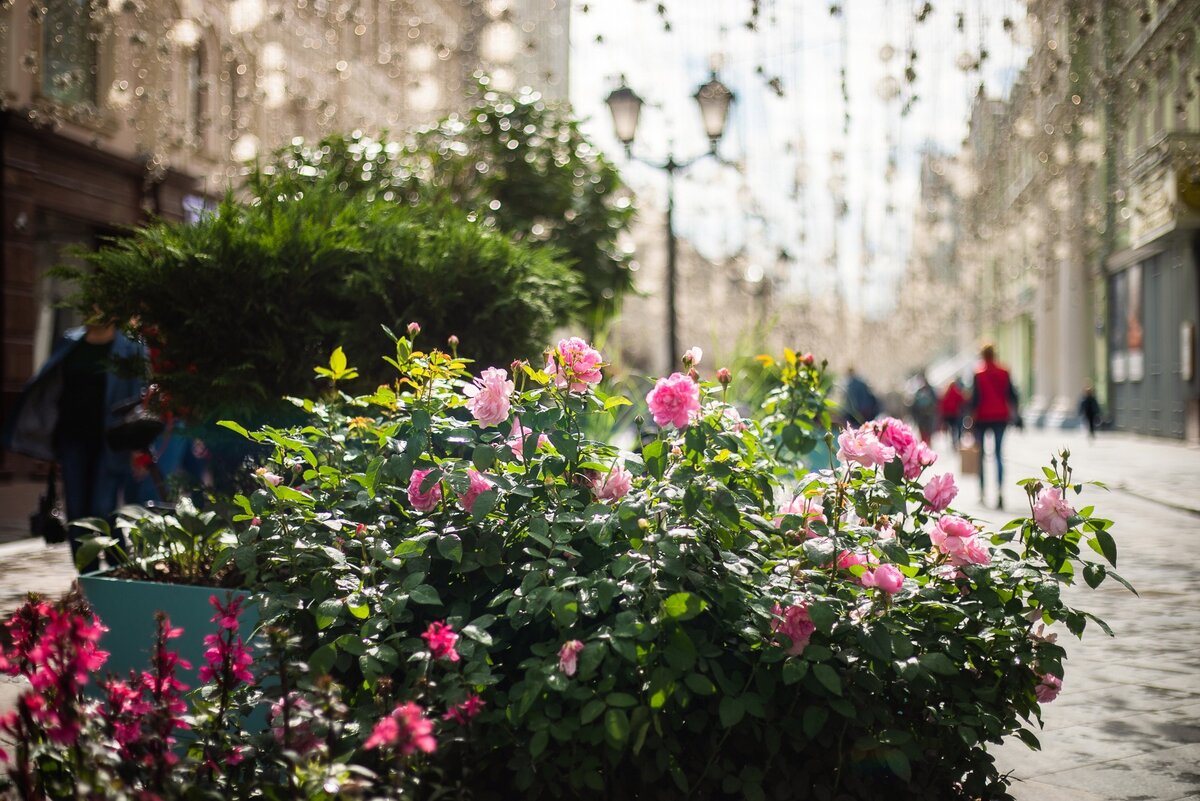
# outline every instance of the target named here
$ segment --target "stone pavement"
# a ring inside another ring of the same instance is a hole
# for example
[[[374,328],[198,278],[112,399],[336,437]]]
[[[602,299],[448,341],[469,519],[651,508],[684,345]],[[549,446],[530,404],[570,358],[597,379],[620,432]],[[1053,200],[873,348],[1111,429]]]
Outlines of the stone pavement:
[[[1118,569],[1141,593],[1137,598],[1111,580],[1094,592],[1082,585],[1067,592],[1073,603],[1105,619],[1117,635],[1112,640],[1090,625],[1081,642],[1061,631],[1059,642],[1067,649],[1066,675],[1061,696],[1045,708],[1041,751],[1032,751],[1017,740],[994,749],[998,763],[1017,779],[1012,790],[1018,801],[1200,801],[1200,563],[1195,556],[1200,539],[1200,448],[1109,433],[1092,443],[1080,432],[1012,432],[1004,441],[1009,482],[1038,474],[1054,450],[1069,446],[1077,480],[1103,480],[1112,491],[1086,487],[1083,502],[1096,505],[1097,513],[1114,521],[1119,553]],[[74,576],[67,548],[26,540],[0,545],[0,612],[12,609],[29,589],[53,595],[67,591]],[[1016,486],[1006,487],[1007,512],[981,507],[975,477],[959,477],[961,492],[955,507],[998,525],[1012,518],[1025,498]],[[18,686],[0,681],[0,711],[8,707]],[[936,473],[959,466],[955,455],[946,453],[932,471]]]
[[[994,749],[998,764],[1014,776],[1013,795],[1022,801],[1200,801],[1200,574],[1195,552],[1200,539],[1200,449],[1111,433],[1090,443],[1081,432],[1013,432],[1005,438],[1006,477],[1011,481],[1038,474],[1054,450],[1069,446],[1076,480],[1103,480],[1112,491],[1086,487],[1079,503],[1095,505],[1098,514],[1116,522],[1113,532],[1118,544],[1117,570],[1139,590],[1138,598],[1110,579],[1095,592],[1081,584],[1065,593],[1070,602],[1105,619],[1117,636],[1110,638],[1090,624],[1081,642],[1062,629],[1058,641],[1067,651],[1063,692],[1045,708],[1041,751],[1032,751],[1016,740]],[[1006,512],[979,507],[977,478],[959,476],[960,497],[955,506],[998,525],[1012,518],[1027,501],[1018,487],[1005,488]],[[957,458],[947,454],[932,469],[957,468]]]

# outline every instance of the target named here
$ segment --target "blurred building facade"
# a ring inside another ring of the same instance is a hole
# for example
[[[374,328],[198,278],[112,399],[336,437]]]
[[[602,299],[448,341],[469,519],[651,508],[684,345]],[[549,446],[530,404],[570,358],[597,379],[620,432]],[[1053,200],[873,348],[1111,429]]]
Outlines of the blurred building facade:
[[[961,158],[974,179],[961,204],[960,270],[973,281],[979,336],[995,341],[1026,402],[1027,418],[1046,425],[1073,425],[1083,385],[1094,382],[1106,411],[1119,429],[1178,438],[1200,438],[1200,387],[1194,369],[1195,325],[1198,315],[1196,187],[1200,136],[1199,51],[1200,0],[1165,0],[1155,3],[1107,3],[1096,0],[1037,0],[1029,4],[1034,53],[1006,100],[978,96]]]
[[[65,328],[78,322],[75,314],[54,308],[65,291],[45,274],[69,245],[86,245],[151,217],[183,221],[236,185],[243,163],[301,136],[311,140],[333,132],[399,130],[426,124],[462,107],[479,71],[489,72],[498,86],[531,86],[553,100],[567,97],[569,2],[562,0],[62,0],[17,0],[0,4],[0,202],[4,224],[0,368],[4,410]]]

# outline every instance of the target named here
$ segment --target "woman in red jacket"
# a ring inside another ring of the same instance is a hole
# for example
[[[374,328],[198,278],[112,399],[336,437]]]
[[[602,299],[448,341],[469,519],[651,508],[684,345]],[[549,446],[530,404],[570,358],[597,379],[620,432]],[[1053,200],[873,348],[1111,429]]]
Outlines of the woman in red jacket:
[[[940,412],[943,424],[950,434],[955,448],[959,447],[962,432],[963,408],[967,400],[956,377],[947,387],[940,401]]]
[[[1003,437],[1009,421],[1015,417],[1018,407],[1018,399],[1007,370],[996,361],[994,347],[989,344],[981,349],[982,365],[976,370],[971,400],[975,432],[979,441],[981,454],[979,472],[981,505],[984,501],[985,477],[984,463],[985,435],[990,432],[993,438],[997,475],[997,509],[1003,509],[1003,471],[1002,448]]]

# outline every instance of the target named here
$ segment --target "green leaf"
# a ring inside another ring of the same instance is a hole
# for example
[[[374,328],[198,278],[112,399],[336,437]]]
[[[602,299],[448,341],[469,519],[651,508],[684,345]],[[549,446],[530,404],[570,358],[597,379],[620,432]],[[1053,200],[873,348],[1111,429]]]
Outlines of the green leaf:
[[[810,705],[805,710],[802,721],[803,730],[805,734],[810,740],[815,738],[818,733],[822,730],[828,718],[829,712],[824,706],[814,705]]]
[[[707,696],[715,694],[716,688],[712,681],[707,677],[698,673],[690,673],[685,679],[685,684],[690,690],[698,695]]]
[[[609,694],[606,699],[606,703],[611,707],[630,708],[637,705],[637,698],[630,694],[621,692],[615,692]]]
[[[308,660],[308,666],[310,675],[314,677],[328,674],[332,669],[337,657],[337,650],[332,644],[328,643],[321,646],[315,650]]]
[[[537,758],[546,748],[549,740],[549,735],[548,730],[542,729],[534,734],[530,741],[530,753],[533,758]]]
[[[481,493],[476,499],[472,511],[472,521],[477,522],[481,520],[489,514],[494,508],[498,499],[498,492],[492,488]]]
[[[1098,587],[1103,582],[1106,577],[1107,570],[1104,565],[1093,563],[1089,563],[1084,566],[1083,574],[1084,579],[1088,586],[1094,589]]]
[[[329,364],[331,371],[336,375],[340,374],[345,370],[347,363],[347,359],[341,346],[337,346],[330,356]]]
[[[415,587],[408,593],[411,600],[419,604],[435,606],[441,605],[441,600],[439,595],[433,587],[427,584],[422,584]]]
[[[726,695],[721,699],[718,710],[721,724],[725,728],[730,728],[742,720],[745,714],[745,706],[741,698],[730,695]]]
[[[803,660],[795,659],[790,659],[785,661],[782,669],[782,680],[785,685],[795,684],[804,678],[808,671],[809,663]]]
[[[456,564],[461,563],[463,556],[463,547],[462,542],[457,534],[447,533],[438,538],[437,543],[437,547],[438,551],[442,557]]]
[[[890,770],[899,778],[906,783],[911,782],[911,767],[908,758],[902,750],[894,749],[889,749],[884,752],[884,758]]]
[[[604,701],[600,699],[593,699],[585,704],[581,711],[580,718],[581,724],[586,725],[597,719],[600,715],[604,713],[607,707]]]
[[[488,445],[479,445],[474,450],[472,454],[472,461],[476,469],[481,472],[485,471],[492,466],[496,457],[496,452],[494,448]]]
[[[348,609],[353,616],[358,619],[366,619],[370,613],[370,608],[368,604],[360,604],[348,603]]]
[[[609,745],[618,749],[622,748],[628,739],[630,728],[628,714],[622,709],[608,709],[605,715],[605,736]]]
[[[632,405],[632,401],[623,396],[614,395],[607,398],[604,402],[604,410],[607,411],[621,406]]]
[[[702,599],[690,592],[677,592],[668,597],[664,602],[664,611],[668,617],[677,621],[685,621],[693,618],[706,609],[707,603]]]
[[[217,421],[217,425],[228,429],[235,432],[248,439],[251,438],[249,432],[244,427],[233,421],[225,420]]]
[[[1094,535],[1094,540],[1098,543],[1101,553],[1112,567],[1116,567],[1117,551],[1115,540],[1107,531],[1101,531],[1096,531]]]
[[[829,665],[824,663],[814,663],[811,668],[814,676],[820,683],[824,687],[835,695],[842,696],[842,682],[840,677],[836,671]]]
[[[467,637],[480,643],[485,646],[491,646],[494,641],[492,637],[487,631],[475,624],[470,624],[462,628],[462,634]]]
[[[808,605],[808,610],[809,618],[819,631],[825,634],[830,634],[834,625],[838,618],[838,614],[830,605],[822,603],[815,602]]]
[[[933,673],[950,676],[958,674],[959,669],[946,654],[938,652],[934,652],[921,655],[918,659],[922,667]]]

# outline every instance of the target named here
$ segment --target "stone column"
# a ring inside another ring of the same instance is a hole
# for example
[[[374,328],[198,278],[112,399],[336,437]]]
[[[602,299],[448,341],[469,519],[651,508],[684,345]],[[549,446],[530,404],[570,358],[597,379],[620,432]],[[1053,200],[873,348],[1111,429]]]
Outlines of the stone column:
[[[1059,215],[1060,243],[1056,305],[1059,332],[1056,395],[1048,423],[1064,427],[1078,426],[1077,405],[1089,368],[1087,359],[1090,330],[1088,310],[1090,306],[1083,243],[1082,194],[1084,190],[1082,170],[1072,164],[1065,170],[1064,178],[1067,182],[1067,199]]]
[[[1020,388],[1029,399],[1026,417],[1031,424],[1041,425],[1053,403],[1057,390],[1057,361],[1059,332],[1055,319],[1055,304],[1057,267],[1052,258],[1052,244],[1056,236],[1053,216],[1043,198],[1030,208],[1033,226],[1041,240],[1038,249],[1038,276],[1035,299],[1033,343],[1033,388]]]

